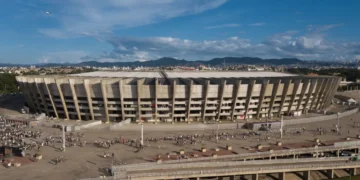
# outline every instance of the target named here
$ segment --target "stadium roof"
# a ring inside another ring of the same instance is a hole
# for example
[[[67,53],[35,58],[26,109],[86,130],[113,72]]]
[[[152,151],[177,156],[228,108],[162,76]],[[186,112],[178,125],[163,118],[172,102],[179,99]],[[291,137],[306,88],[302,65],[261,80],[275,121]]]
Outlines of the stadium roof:
[[[260,72],[256,71],[252,72],[228,71],[210,71],[206,72],[188,71],[171,71],[163,73],[154,71],[152,72],[130,71],[119,71],[115,72],[109,71],[98,71],[94,72],[89,72],[87,73],[73,74],[69,76],[93,77],[122,77],[153,78],[163,78],[164,74],[169,78],[229,78],[252,77],[280,77],[297,76],[293,74],[282,73],[276,72]]]

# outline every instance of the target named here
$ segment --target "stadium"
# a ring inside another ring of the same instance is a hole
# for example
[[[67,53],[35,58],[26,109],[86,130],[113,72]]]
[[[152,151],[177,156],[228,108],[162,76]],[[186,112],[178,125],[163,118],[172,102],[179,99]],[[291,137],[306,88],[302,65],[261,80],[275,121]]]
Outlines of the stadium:
[[[259,119],[261,118],[285,115],[300,115],[312,111],[324,109],[330,106],[333,97],[340,82],[340,77],[324,76],[301,76],[290,74],[274,72],[237,72],[223,71],[213,72],[191,71],[187,72],[167,71],[140,72],[136,71],[128,72],[112,72],[96,72],[68,75],[40,76],[18,76],[17,80],[26,100],[26,104],[33,113],[44,113],[50,117],[75,120],[100,120],[106,122],[117,122],[128,119],[134,122],[142,121],[149,122],[213,121]]]

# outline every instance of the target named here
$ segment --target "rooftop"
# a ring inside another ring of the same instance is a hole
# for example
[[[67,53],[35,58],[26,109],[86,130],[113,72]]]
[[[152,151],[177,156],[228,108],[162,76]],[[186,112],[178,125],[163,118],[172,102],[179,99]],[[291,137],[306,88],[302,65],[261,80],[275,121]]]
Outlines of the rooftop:
[[[262,72],[264,71],[258,72],[253,72],[243,71],[245,72],[237,71],[219,71],[199,72],[193,72],[189,71],[191,72],[166,72],[168,77],[171,78],[228,78],[247,77],[281,77],[292,76],[296,76],[296,75],[284,73],[274,72]]]
[[[159,72],[150,72],[132,71],[116,71],[118,72],[110,71],[94,71],[96,72],[91,72],[76,74],[69,75],[69,76],[73,76],[92,77],[137,77],[142,78],[140,77],[147,78],[161,78],[161,76]]]
[[[251,72],[243,71],[245,72],[235,71],[212,71],[206,72],[186,71],[167,71],[166,74],[168,78],[228,78],[251,77],[281,77],[296,76],[296,75],[284,73],[274,72]],[[77,74],[73,74],[69,76],[95,77],[127,77],[150,78],[162,78],[163,74],[160,72],[154,72],[156,71],[150,72],[128,71],[119,71],[115,72],[109,71],[95,71],[97,72],[92,72]]]

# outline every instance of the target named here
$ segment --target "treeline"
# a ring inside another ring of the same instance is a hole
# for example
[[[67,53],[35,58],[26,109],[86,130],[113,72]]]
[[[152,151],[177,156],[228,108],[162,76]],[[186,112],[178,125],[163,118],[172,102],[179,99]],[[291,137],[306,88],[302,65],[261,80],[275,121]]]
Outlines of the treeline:
[[[356,69],[349,69],[343,68],[329,69],[313,70],[306,68],[292,68],[287,70],[289,73],[300,74],[308,74],[313,73],[321,75],[328,75],[345,77],[349,81],[355,81],[358,79],[360,79],[360,71]]]
[[[18,85],[15,76],[17,75],[5,73],[4,74],[0,74],[0,94],[4,94],[13,93],[19,92]]]

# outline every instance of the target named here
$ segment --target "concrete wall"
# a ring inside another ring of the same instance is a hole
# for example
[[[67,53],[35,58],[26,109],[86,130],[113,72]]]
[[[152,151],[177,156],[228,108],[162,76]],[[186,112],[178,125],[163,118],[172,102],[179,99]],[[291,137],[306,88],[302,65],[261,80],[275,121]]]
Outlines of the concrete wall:
[[[17,80],[23,91],[32,112],[45,113],[49,116],[67,119],[92,120],[119,121],[129,118],[133,120],[154,121],[211,121],[262,118],[272,116],[278,116],[296,111],[319,110],[328,107],[340,81],[339,77],[315,77],[299,76],[264,78],[224,78],[220,79],[214,78],[184,79],[177,83],[176,79],[168,79],[159,83],[161,79],[131,78],[100,78],[63,76],[59,77],[43,76],[18,76]]]
[[[311,123],[323,121],[335,119],[337,119],[337,114],[333,114],[331,115],[325,115],[313,117],[307,118],[299,118],[291,120],[284,120],[284,125],[289,125],[300,124]],[[359,108],[356,108],[354,109],[340,113],[339,118],[345,117],[356,113],[359,112]]]

